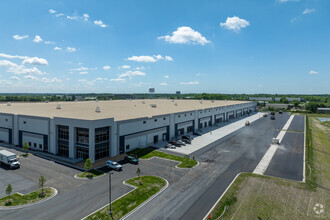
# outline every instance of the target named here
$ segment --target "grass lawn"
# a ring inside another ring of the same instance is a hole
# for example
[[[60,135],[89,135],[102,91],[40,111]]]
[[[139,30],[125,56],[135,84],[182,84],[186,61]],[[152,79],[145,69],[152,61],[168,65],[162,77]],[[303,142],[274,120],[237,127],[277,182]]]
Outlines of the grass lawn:
[[[158,151],[154,148],[138,148],[126,153],[129,155],[134,154],[132,155],[136,155],[140,158],[143,159],[147,159],[151,158],[155,156],[167,159],[169,159],[181,162],[178,166],[178,167],[183,168],[191,168],[198,164],[196,160],[195,160],[182,157]]]
[[[225,206],[227,206],[226,210],[221,219],[317,219],[330,219],[330,214],[329,210],[330,204],[330,138],[329,128],[314,117],[307,117],[306,123],[307,127],[306,136],[306,183],[304,183],[278,178],[247,173],[241,174],[232,185],[216,206],[211,213],[211,219],[216,219],[222,214]],[[324,211],[319,212],[322,206]]]
[[[97,170],[93,169],[87,172],[84,172],[77,174],[77,177],[84,178],[91,178],[99,176],[104,175],[104,172]],[[91,176],[90,177],[87,175],[91,174]]]
[[[113,202],[112,203],[112,213],[113,211],[112,219],[119,219],[121,218],[130,212],[159,191],[166,185],[166,181],[160,177],[152,176],[141,176],[142,186],[138,182],[138,177],[127,180],[126,182],[137,187],[136,189],[123,197]],[[111,219],[109,215],[109,206],[108,206],[89,216],[87,219],[93,220],[100,219]],[[109,195],[104,195],[107,196]]]
[[[17,193],[11,195],[10,198],[11,200],[12,198],[12,202],[10,205],[6,206],[5,203],[8,198],[9,200],[9,197],[7,196],[0,199],[0,206],[4,206],[9,207],[21,205],[29,204],[46,198],[49,197],[55,193],[55,191],[51,188],[47,187],[43,189],[46,194],[44,197],[40,197],[39,194],[41,193],[41,189],[40,189],[24,195],[23,196]]]

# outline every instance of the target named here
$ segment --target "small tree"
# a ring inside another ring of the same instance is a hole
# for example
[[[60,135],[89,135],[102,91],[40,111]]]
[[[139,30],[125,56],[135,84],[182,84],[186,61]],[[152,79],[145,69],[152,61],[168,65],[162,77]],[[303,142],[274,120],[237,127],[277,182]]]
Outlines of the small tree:
[[[25,141],[23,145],[23,151],[25,152],[25,156],[29,155],[28,154],[29,146],[27,141]]]
[[[39,179],[39,186],[42,190],[41,191],[40,197],[44,197],[45,195],[44,188],[44,184],[46,181],[46,179],[42,174]]]
[[[8,196],[9,197],[8,200],[5,201],[6,206],[7,205],[10,205],[12,202],[11,198],[10,197],[10,196],[12,192],[12,188],[11,184],[8,184],[7,188],[6,189],[6,193]]]
[[[89,172],[92,168],[93,165],[91,160],[88,158],[85,163],[84,168]],[[93,175],[90,173],[88,173],[87,176],[90,177]]]
[[[138,176],[138,182],[141,186],[142,184],[142,180],[141,182],[140,175],[141,171],[139,167],[138,167],[136,172]]]

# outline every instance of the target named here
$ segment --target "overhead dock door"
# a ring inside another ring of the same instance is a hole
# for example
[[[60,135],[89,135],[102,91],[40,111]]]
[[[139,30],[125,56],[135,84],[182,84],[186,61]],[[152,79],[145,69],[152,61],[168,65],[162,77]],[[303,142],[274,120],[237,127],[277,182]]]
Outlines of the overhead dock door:
[[[0,128],[0,141],[7,143],[11,142],[9,140],[9,129],[4,128]]]

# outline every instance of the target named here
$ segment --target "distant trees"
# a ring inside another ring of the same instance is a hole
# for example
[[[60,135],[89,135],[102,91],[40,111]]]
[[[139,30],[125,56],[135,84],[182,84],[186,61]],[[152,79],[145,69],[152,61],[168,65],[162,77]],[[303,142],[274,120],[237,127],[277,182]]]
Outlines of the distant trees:
[[[310,102],[306,104],[305,107],[306,110],[312,113],[316,113],[317,112],[317,108],[324,107],[326,107],[325,104],[312,102]]]
[[[293,102],[293,104],[295,108],[299,107],[300,102],[296,100]]]

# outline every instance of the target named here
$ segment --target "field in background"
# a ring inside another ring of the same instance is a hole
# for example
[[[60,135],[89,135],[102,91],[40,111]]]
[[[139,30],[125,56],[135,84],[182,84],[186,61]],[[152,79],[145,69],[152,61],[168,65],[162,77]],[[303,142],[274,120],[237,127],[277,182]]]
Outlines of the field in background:
[[[329,171],[330,167],[330,132],[329,123],[321,123],[316,117],[308,117],[306,121],[307,126],[306,137],[307,135],[306,146],[306,174],[306,183],[299,182],[283,179],[246,173],[240,175],[211,213],[211,219],[217,219],[223,212],[226,206],[226,210],[221,219],[311,219],[330,219],[330,175]]]

